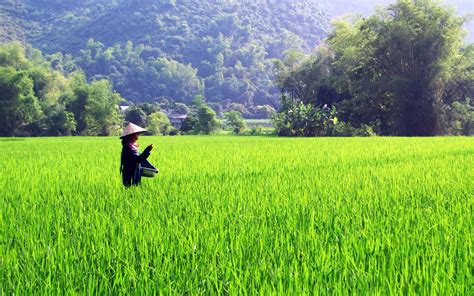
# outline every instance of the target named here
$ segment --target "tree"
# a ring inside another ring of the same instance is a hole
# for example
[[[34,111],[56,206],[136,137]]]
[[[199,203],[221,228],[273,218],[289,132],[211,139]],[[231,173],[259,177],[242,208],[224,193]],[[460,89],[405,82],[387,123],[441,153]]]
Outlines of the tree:
[[[12,136],[16,134],[18,130],[35,121],[40,118],[42,112],[37,100],[33,92],[33,83],[26,72],[17,70],[11,67],[0,67],[0,136]]]
[[[0,47],[0,66],[8,66],[12,67],[16,69],[21,69],[25,67],[27,61],[24,49],[20,42],[13,42],[9,43],[3,44]]]
[[[123,100],[118,94],[113,92],[109,81],[102,80],[93,82],[89,85],[77,82],[73,90],[73,95],[66,107],[66,110],[73,113],[76,123],[76,132],[82,135],[113,135],[118,134],[122,121],[122,117],[118,109],[119,102]]]
[[[218,123],[215,111],[210,108],[210,107],[206,105],[202,105],[198,110],[197,115],[198,124],[195,126],[195,130],[197,133],[210,134],[214,132],[214,131],[218,129]]]
[[[246,128],[246,126],[245,122],[242,117],[240,112],[236,111],[232,111],[224,113],[225,123],[226,126],[231,128],[232,130],[235,134],[239,134],[243,132]]]
[[[85,107],[87,103],[88,97],[88,91],[86,85],[82,85],[78,84],[79,85],[74,85],[71,96],[66,95],[62,97],[65,102],[66,106],[66,110],[74,114],[74,119],[76,123],[76,130],[77,134],[81,134],[87,129],[87,125],[85,119]]]
[[[259,106],[255,106],[254,110],[252,110],[253,118],[260,119],[266,119],[271,118],[271,117],[275,112],[276,110],[272,107],[268,105],[262,105],[264,106],[257,105]]]
[[[146,127],[147,125],[147,115],[140,106],[135,105],[128,108],[125,113],[125,121],[130,122],[131,122],[142,127]]]
[[[68,135],[73,134],[76,130],[76,122],[73,113],[66,111],[57,111],[49,117],[48,127],[49,126],[48,130],[49,130],[48,134],[53,136]]]
[[[118,93],[113,92],[112,87],[110,82],[106,80],[93,81],[88,88],[89,93],[87,103],[85,107],[85,118],[87,129],[85,134],[90,135],[98,135],[105,136],[118,134],[122,122],[122,118],[118,108],[119,102],[123,100]]]
[[[51,64],[45,59],[40,51],[29,46],[24,49],[20,43],[0,44],[0,134],[8,136],[21,135],[69,135],[73,133],[88,135],[108,135],[117,134],[122,119],[117,106],[122,99],[118,94],[113,92],[110,82],[105,80],[98,80],[88,84],[84,74],[79,72],[72,73],[66,77],[61,73],[51,68]],[[58,60],[63,56],[58,54]]]
[[[455,60],[449,72],[450,76],[443,97],[443,102],[448,105],[450,105],[454,102],[463,102],[470,98],[473,99],[474,95],[474,44],[468,44],[461,49],[458,55],[454,57]]]
[[[190,65],[185,65],[171,59],[161,58],[156,59],[149,59],[145,65],[144,73],[140,75],[148,78],[143,87],[146,92],[154,97],[158,97],[160,96],[185,103],[191,103],[194,96],[203,93],[204,87],[203,83],[197,75],[197,70]]]
[[[192,105],[196,108],[200,108],[205,105],[205,97],[202,95],[197,95],[193,97]]]
[[[189,133],[193,132],[198,124],[198,119],[191,114],[187,116],[183,121],[180,128],[180,131],[184,133]]]
[[[395,124],[395,135],[422,136],[441,134],[442,98],[454,57],[459,51],[462,41],[462,19],[456,16],[455,12],[441,7],[429,0],[417,1],[400,0],[394,5],[389,6],[386,14],[373,19],[367,24],[378,36],[372,43],[375,49],[373,57],[375,62],[374,67],[380,76],[378,86],[393,95],[393,106],[391,115]]]
[[[461,135],[470,136],[474,135],[474,105],[469,97],[463,102],[453,102],[449,109],[448,118],[449,116],[449,125],[448,127],[451,134],[457,135]]]
[[[336,106],[340,119],[356,128],[368,125],[381,134],[407,136],[428,136],[446,133],[446,112],[453,100],[462,101],[471,95],[474,80],[471,69],[474,64],[469,46],[462,50],[461,18],[456,16],[454,11],[441,7],[431,0],[412,1],[408,0],[399,0],[396,4],[391,5],[369,18],[354,18],[335,22],[334,30],[327,40],[327,48],[320,47],[316,53],[306,60],[277,65],[280,89],[305,105],[310,104],[314,106]]]
[[[160,105],[159,105],[156,103],[139,103],[141,104],[137,104],[133,105],[136,106],[140,108],[146,115],[147,116],[151,115],[152,113],[160,111]]]
[[[1,21],[4,32],[0,39],[7,40],[34,36],[33,41],[47,53],[62,52],[46,58],[51,62],[51,68],[69,73],[75,69],[67,55],[73,53],[76,64],[84,70],[89,81],[107,79],[113,82],[115,90],[132,102],[155,102],[164,98],[178,102],[189,104],[194,94],[205,94],[209,101],[230,100],[244,104],[250,109],[253,105],[263,105],[278,102],[279,93],[273,83],[271,59],[282,57],[282,53],[289,49],[310,50],[321,41],[330,25],[319,1],[278,1],[258,0],[244,4],[234,1],[181,1],[171,0],[149,1],[85,1],[59,0],[55,1],[28,1],[22,4],[20,9],[6,9]],[[62,28],[57,31],[50,28]]]
[[[186,104],[180,103],[175,103],[173,107],[174,111],[181,114],[189,114],[191,112],[189,108]]]
[[[331,79],[338,79],[339,77],[333,70],[332,63],[334,63],[333,52],[328,48],[320,45],[312,55],[303,59],[304,56],[299,56],[301,60],[289,62],[289,57],[285,55],[285,61],[281,63],[276,61],[277,73],[277,78],[281,92],[286,93],[292,97],[300,100],[305,104],[322,105],[327,104],[331,106],[341,100],[341,96],[336,93],[326,90],[333,87]],[[347,79],[340,79],[345,82]],[[346,73],[344,70],[342,73]]]
[[[158,111],[151,114],[148,118],[148,128],[149,132],[153,135],[168,135],[172,128],[171,122],[170,121],[167,115],[163,112]]]

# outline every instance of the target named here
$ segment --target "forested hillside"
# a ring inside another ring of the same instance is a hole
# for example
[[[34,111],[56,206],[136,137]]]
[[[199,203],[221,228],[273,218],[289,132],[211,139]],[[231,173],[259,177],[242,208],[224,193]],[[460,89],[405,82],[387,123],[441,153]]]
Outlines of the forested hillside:
[[[112,80],[115,88],[125,98],[132,101],[157,101],[170,100],[189,103],[195,95],[204,94],[208,102],[219,102],[218,108],[231,102],[243,105],[247,108],[253,108],[257,105],[276,105],[280,94],[274,82],[272,67],[274,58],[282,58],[287,49],[309,51],[322,41],[329,29],[329,19],[316,2],[311,0],[267,0],[221,1],[211,0],[199,1],[171,0],[149,1],[141,0],[127,1],[19,1],[7,0],[2,2],[1,12],[1,41],[18,40],[30,43],[49,55],[60,51],[63,55],[55,55],[53,64],[68,70],[64,65],[65,54],[84,70],[90,79],[107,78]]]

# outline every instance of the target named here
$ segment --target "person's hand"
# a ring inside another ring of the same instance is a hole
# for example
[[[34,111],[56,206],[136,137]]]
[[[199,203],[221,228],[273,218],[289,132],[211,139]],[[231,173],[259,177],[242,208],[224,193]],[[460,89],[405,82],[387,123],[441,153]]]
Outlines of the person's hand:
[[[145,151],[150,152],[153,148],[153,144],[151,144],[145,148]]]

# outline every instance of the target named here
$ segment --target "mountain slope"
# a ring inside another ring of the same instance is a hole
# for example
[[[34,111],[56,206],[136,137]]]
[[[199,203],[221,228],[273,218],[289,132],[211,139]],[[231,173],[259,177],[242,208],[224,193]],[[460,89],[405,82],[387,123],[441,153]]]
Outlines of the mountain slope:
[[[61,50],[70,52],[80,50],[89,38],[111,45],[128,41],[157,46],[164,39],[179,36],[190,41],[193,37],[211,35],[221,31],[225,34],[232,31],[236,21],[216,23],[223,16],[234,16],[243,26],[250,26],[257,40],[287,31],[292,32],[302,39],[305,49],[311,48],[323,38],[329,29],[328,20],[315,1],[307,0],[294,1],[290,0],[266,0],[220,1],[216,0],[194,1],[175,1],[171,0],[151,1],[144,0],[110,1],[57,1],[20,1],[6,0],[1,5],[0,13],[10,19],[1,21],[4,32],[1,39],[23,39],[11,21],[25,24],[21,26],[26,39],[34,45],[48,52]]]
[[[261,104],[276,104],[279,95],[272,76],[272,58],[282,58],[285,50],[293,48],[308,51],[321,42],[329,30],[329,19],[314,0],[228,0],[224,1],[212,0],[197,1],[185,0],[170,0],[148,1],[144,0],[98,1],[24,1],[4,0],[1,5],[0,14],[4,16],[0,22],[3,31],[0,41],[19,40],[29,43],[47,53],[72,53],[91,79],[106,77],[113,80],[117,90],[126,98],[135,101],[168,99],[187,102],[194,95],[202,93],[211,101],[218,102],[226,101],[239,103],[249,106]],[[173,73],[172,77],[181,77],[186,86],[175,85],[184,88],[193,85],[186,94],[179,97],[164,86],[170,81],[154,73],[166,69],[179,69],[187,74]],[[197,71],[196,77],[202,80],[203,87],[199,87],[188,64]],[[134,57],[122,55],[126,47],[134,53]],[[138,82],[130,82],[138,76]]]

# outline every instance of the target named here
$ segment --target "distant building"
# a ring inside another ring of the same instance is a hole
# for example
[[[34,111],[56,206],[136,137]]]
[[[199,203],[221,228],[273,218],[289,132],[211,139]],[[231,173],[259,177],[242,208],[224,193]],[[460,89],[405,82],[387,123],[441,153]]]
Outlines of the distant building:
[[[179,130],[181,128],[182,124],[182,123],[187,117],[187,115],[185,114],[181,114],[172,112],[168,112],[166,109],[164,112],[168,117],[173,127]]]
[[[167,109],[163,110],[162,110],[168,117],[173,127],[179,130],[181,127],[182,123],[187,117],[187,115],[185,114],[178,113],[173,110]],[[118,105],[119,109],[124,115],[127,110],[128,110],[130,106],[122,105]]]
[[[130,106],[121,105],[120,104],[119,109],[122,113],[125,113],[126,111],[129,107]]]

